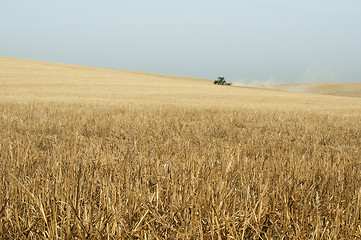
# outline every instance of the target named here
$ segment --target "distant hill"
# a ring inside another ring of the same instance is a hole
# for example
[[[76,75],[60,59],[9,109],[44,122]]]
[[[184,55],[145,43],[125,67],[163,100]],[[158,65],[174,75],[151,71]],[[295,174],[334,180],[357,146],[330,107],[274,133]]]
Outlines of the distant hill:
[[[281,84],[273,85],[272,88],[282,90],[294,92],[312,93],[317,94],[322,94],[339,96],[354,97],[361,97],[361,83],[300,83],[298,84]]]
[[[230,108],[237,109],[242,108],[266,110],[277,109],[282,111],[295,110],[306,110],[325,111],[352,112],[361,110],[361,103],[358,98],[345,98],[340,96],[361,97],[361,83],[301,84],[284,84],[275,86],[271,89],[237,86],[226,86],[214,85],[212,80],[122,70],[82,66],[6,57],[0,57],[0,103],[5,102],[17,103],[22,102],[61,102],[88,104],[106,104],[127,105],[131,104],[142,105],[156,105],[200,106],[210,108]],[[309,92],[318,94],[304,94]]]

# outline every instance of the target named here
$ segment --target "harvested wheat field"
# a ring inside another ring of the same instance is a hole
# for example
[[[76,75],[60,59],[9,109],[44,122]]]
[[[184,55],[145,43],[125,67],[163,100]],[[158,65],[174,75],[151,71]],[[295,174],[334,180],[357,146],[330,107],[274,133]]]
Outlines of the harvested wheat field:
[[[357,239],[361,237],[361,98],[298,93],[242,87],[219,86],[208,80],[52,63],[0,57],[0,239]]]

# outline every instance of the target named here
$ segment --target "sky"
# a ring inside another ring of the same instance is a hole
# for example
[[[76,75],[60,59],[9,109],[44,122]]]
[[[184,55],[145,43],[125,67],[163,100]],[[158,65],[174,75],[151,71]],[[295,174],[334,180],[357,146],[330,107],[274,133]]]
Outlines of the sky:
[[[306,82],[361,82],[361,0],[251,0],[176,0],[172,1],[166,0],[97,0],[0,0],[0,56],[5,56],[82,65],[213,79],[221,75],[229,81],[238,82],[276,82],[283,83]]]

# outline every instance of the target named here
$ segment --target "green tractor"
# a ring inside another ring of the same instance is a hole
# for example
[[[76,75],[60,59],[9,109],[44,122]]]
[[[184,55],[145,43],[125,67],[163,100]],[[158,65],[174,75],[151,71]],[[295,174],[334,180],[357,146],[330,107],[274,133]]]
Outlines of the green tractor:
[[[218,79],[214,81],[214,84],[223,85],[232,85],[232,83],[226,82],[224,77],[223,76],[219,76],[221,77],[218,77]]]

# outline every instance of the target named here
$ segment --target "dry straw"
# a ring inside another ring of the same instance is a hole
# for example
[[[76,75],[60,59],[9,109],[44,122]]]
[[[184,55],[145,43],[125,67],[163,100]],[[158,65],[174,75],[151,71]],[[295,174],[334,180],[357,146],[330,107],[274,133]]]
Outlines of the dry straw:
[[[300,94],[245,88],[214,86],[208,81],[202,80],[63,65],[2,58],[0,112],[0,239],[357,239],[361,237],[361,150],[361,104],[359,99]]]

